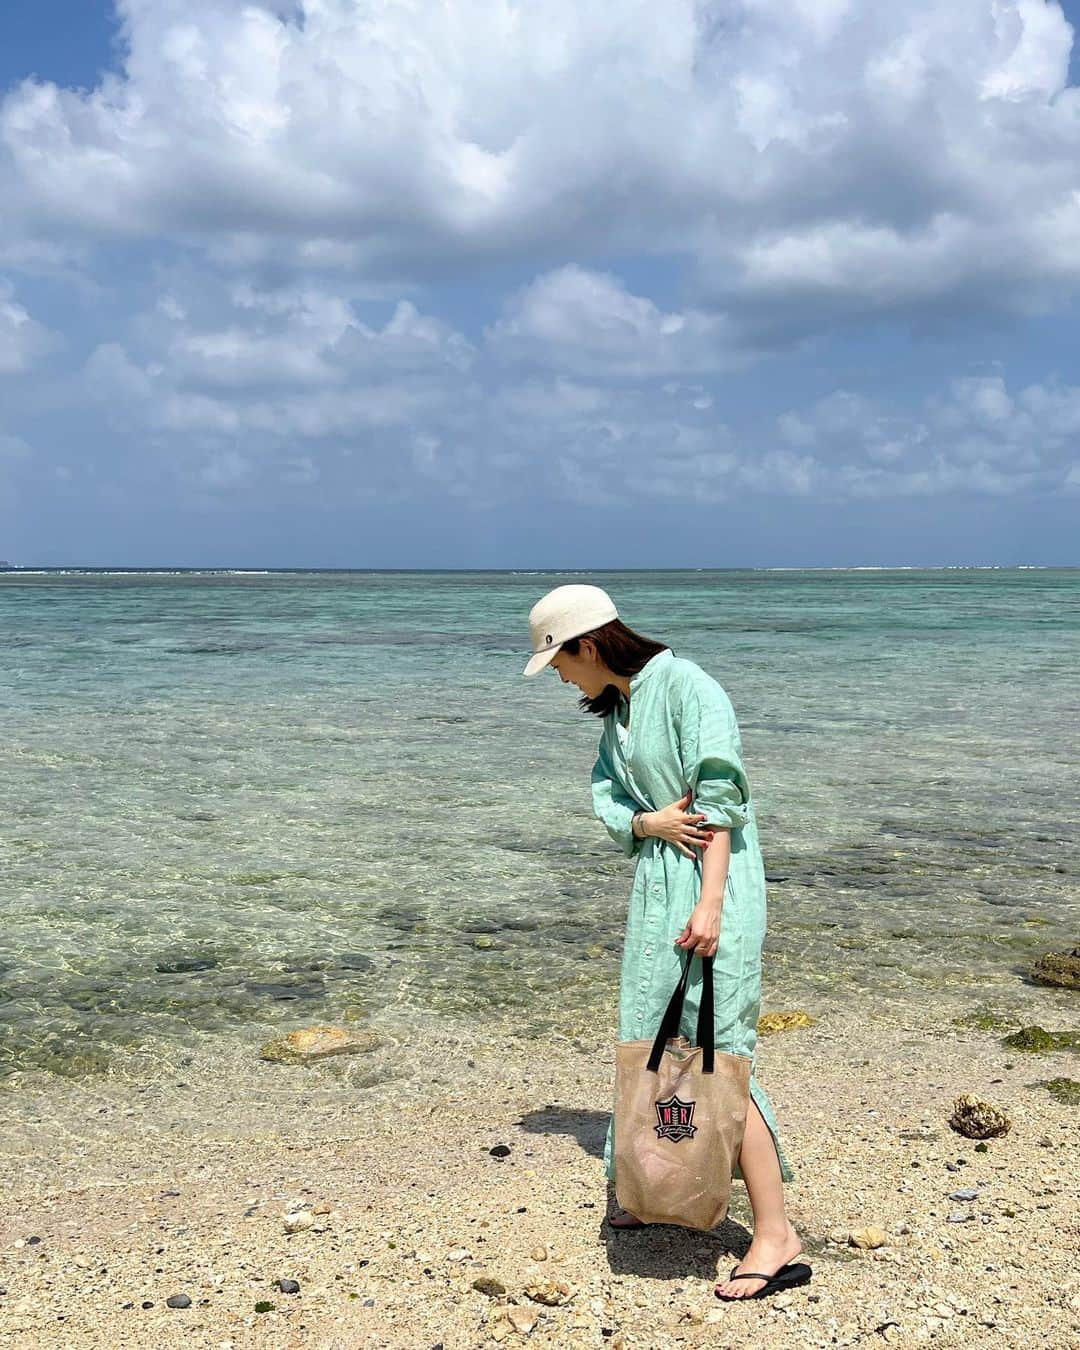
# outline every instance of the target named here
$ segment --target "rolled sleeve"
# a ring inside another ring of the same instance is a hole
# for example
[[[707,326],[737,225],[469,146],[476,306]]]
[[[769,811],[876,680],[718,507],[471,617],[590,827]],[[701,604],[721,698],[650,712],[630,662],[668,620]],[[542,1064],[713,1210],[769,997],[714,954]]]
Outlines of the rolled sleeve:
[[[591,774],[591,787],[594,813],[604,825],[611,837],[627,856],[633,856],[640,852],[644,842],[633,834],[631,823],[634,813],[643,808],[633,799],[626,795],[614,774],[602,737],[597,758]]]
[[[750,788],[741,762],[738,729],[731,704],[720,686],[688,681],[683,689],[678,724],[680,755],[685,780],[693,795],[689,811],[705,814],[707,823],[719,828],[736,829],[745,827],[749,818]]]

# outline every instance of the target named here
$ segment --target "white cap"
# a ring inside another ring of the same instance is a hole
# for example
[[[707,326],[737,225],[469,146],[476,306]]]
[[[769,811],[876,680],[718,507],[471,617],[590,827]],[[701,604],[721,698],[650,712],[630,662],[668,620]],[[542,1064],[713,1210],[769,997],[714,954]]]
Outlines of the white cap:
[[[523,672],[526,677],[534,676],[548,664],[567,639],[587,633],[618,617],[615,604],[603,589],[589,585],[570,584],[558,587],[545,595],[534,605],[529,615],[530,633],[534,653]]]

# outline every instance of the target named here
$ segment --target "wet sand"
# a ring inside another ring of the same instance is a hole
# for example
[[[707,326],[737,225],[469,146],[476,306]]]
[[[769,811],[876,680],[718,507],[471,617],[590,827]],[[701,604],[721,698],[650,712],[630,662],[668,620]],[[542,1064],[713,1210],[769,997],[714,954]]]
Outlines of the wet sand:
[[[452,1350],[529,1342],[562,1347],[913,1345],[1003,1347],[1080,1345],[1079,1111],[1056,1100],[1038,1080],[1080,1076],[1080,1056],[1070,1051],[1031,1055],[1002,1046],[1000,1032],[957,1028],[938,1012],[903,1017],[873,1007],[825,1012],[813,1026],[760,1038],[757,1063],[796,1174],[785,1194],[814,1276],[809,1285],[772,1298],[724,1304],[711,1291],[748,1245],[750,1212],[742,1182],[735,1182],[729,1219],[711,1234],[669,1227],[615,1233],[604,1220],[615,1204],[600,1161],[612,1091],[611,1028],[606,1018],[532,1039],[476,1032],[386,1046],[374,1056],[289,1067],[259,1061],[257,1044],[192,1056],[131,1078],[53,1085],[1,1095],[0,1343],[28,1350],[157,1347],[399,1347]],[[981,1151],[946,1125],[955,1096],[984,1097],[1009,1113],[1013,1129]],[[1044,1026],[1075,1030],[1069,996],[1050,991]],[[850,1232],[871,1225],[885,1229],[886,1244],[867,1251],[850,1245]],[[312,1226],[289,1235],[282,1216],[299,1208],[312,1212]],[[401,1074],[395,1081],[362,1085],[381,1064]],[[979,1192],[974,1202],[948,1198],[962,1187]],[[558,1303],[536,1301],[547,1280]],[[299,1293],[282,1293],[280,1278],[298,1281]],[[165,1305],[177,1293],[191,1299],[188,1308]]]

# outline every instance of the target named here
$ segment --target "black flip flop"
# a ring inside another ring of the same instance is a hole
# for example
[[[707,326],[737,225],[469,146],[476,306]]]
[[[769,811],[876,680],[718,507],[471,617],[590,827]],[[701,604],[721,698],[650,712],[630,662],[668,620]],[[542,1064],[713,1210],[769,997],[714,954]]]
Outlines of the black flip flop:
[[[743,1296],[721,1294],[714,1288],[716,1296],[725,1301],[740,1301],[765,1296],[807,1283],[812,1275],[811,1267],[805,1263],[795,1262],[782,1266],[773,1276],[764,1273],[744,1272],[736,1273],[737,1267],[733,1267],[729,1279],[756,1278],[765,1280],[766,1284],[755,1293]]]

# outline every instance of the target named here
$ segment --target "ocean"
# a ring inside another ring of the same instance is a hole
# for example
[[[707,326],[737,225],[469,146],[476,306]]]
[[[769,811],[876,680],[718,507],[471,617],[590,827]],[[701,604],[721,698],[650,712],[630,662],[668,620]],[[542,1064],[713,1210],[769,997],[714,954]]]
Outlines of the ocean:
[[[556,572],[0,571],[0,1079],[5,1087],[126,1072],[126,1065],[251,1045],[311,1022],[384,1026],[403,1039],[488,1021],[541,1034],[608,1007],[614,1029],[620,952],[633,868],[592,815],[589,782],[600,726],[552,671],[527,681],[528,610],[545,591],[571,580],[607,588],[627,624],[702,665],[724,686],[736,709],[768,877],[769,928],[763,963],[763,1010],[843,1005],[896,1016],[931,1003],[947,1018],[982,1003],[1031,1019],[1071,997],[1033,984],[1026,974],[1036,956],[1076,944],[1080,715],[1080,569],[957,569]]]

